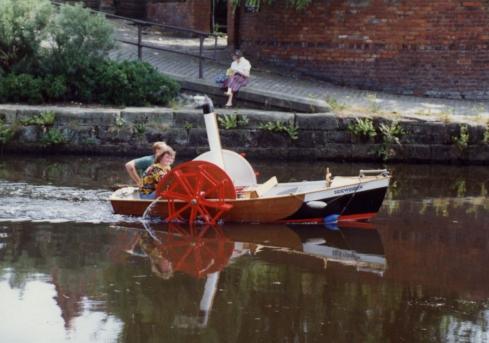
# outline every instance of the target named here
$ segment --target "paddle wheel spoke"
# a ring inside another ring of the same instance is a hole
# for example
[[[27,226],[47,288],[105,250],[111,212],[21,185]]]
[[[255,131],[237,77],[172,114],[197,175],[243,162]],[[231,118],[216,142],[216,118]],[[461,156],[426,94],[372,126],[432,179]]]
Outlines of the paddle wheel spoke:
[[[173,214],[171,219],[175,219],[176,218],[187,209],[192,206],[190,205],[192,204],[188,203],[186,204],[176,211],[175,211],[173,207]],[[173,201],[172,202],[173,204]]]
[[[215,224],[214,218],[212,216],[207,210],[205,206],[201,206],[197,207],[198,210],[201,214],[204,219],[204,222],[212,224]]]
[[[193,250],[195,249],[192,245],[188,245],[188,247],[185,252],[179,260],[175,266],[175,269],[180,269],[188,257],[188,256],[192,254]]]
[[[191,196],[190,197],[194,196],[194,190],[193,190],[191,185],[188,182],[188,178],[189,176],[184,174],[179,170],[175,170],[175,172],[176,180],[183,186],[185,193],[186,191],[187,196]]]

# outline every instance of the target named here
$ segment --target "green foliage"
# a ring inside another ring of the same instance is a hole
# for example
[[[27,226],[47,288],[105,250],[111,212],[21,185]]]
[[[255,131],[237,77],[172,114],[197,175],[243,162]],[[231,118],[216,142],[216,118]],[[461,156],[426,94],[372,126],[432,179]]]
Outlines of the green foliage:
[[[184,125],[184,129],[188,131],[193,128],[193,124],[189,122],[185,122]]]
[[[51,111],[47,111],[40,114],[24,120],[21,120],[21,125],[25,125],[50,126],[53,125],[55,120],[55,113]]]
[[[7,102],[43,103],[45,101],[55,101],[66,100],[86,102],[99,102],[105,104],[114,104],[124,106],[166,105],[177,96],[180,87],[177,82],[162,75],[149,64],[135,61],[118,62],[112,61],[107,61],[91,67],[75,78],[62,75],[49,75],[43,78],[25,74],[16,75],[10,74],[0,80],[0,101]]]
[[[88,103],[95,102],[125,106],[165,105],[175,98],[180,88],[178,83],[165,77],[149,64],[136,61],[126,62],[117,62],[108,60],[108,53],[115,46],[112,25],[101,15],[95,15],[80,5],[61,5],[59,13],[53,14],[52,6],[48,0],[0,0],[0,102],[11,102],[42,103],[46,101],[72,101]],[[48,44],[43,49],[40,44],[41,40]]]
[[[406,133],[397,121],[392,121],[389,126],[388,124],[382,123],[380,124],[379,129],[381,133],[382,137],[382,141],[387,144],[396,144],[400,145],[400,140]]]
[[[43,89],[45,98],[51,100],[63,100],[65,97],[68,90],[66,78],[64,75],[56,76],[50,75],[43,79]]]
[[[95,78],[95,94],[98,94],[97,99],[100,103],[121,105],[142,106],[151,104],[160,105],[166,105],[178,94],[180,87],[178,83],[160,74],[154,67],[149,64],[136,61],[126,61],[122,62],[106,61],[98,66]],[[90,84],[85,86],[90,88]]]
[[[79,4],[73,5],[61,5],[59,15],[56,15],[50,27],[50,32],[52,44],[45,57],[45,68],[50,74],[61,75],[66,74],[72,76],[76,76],[81,72],[100,62],[107,57],[110,50],[115,46],[115,42],[113,38],[113,26],[100,14],[94,14]]]
[[[267,131],[279,133],[286,133],[292,140],[296,140],[299,138],[298,127],[292,123],[286,122],[275,121],[273,122],[270,121],[263,124],[260,124],[259,128]]]
[[[126,122],[122,117],[118,116],[115,119],[115,126],[119,128],[120,128],[126,125]]]
[[[0,119],[0,145],[1,143],[3,145],[7,143],[13,138],[14,134],[14,130],[6,124],[5,123],[4,121]]]
[[[221,126],[225,129],[234,129],[239,127],[248,124],[249,120],[246,116],[244,116],[237,114],[233,114],[231,115],[222,115],[218,117],[218,121]]]
[[[50,128],[45,132],[41,138],[41,143],[45,145],[51,146],[65,144],[67,141],[66,137],[63,134],[59,129],[55,128]]]
[[[354,123],[350,123],[347,128],[347,130],[355,136],[360,137],[373,139],[377,134],[372,119],[368,118],[356,118]]]
[[[143,135],[144,134],[146,130],[145,125],[144,123],[139,123],[135,124],[133,129],[135,134],[139,135]]]
[[[0,101],[5,102],[16,102],[39,103],[43,102],[43,97],[42,93],[43,89],[43,80],[28,74],[10,74],[0,79]]]
[[[41,48],[41,43],[47,36],[50,19],[53,8],[49,0],[0,0],[0,69],[8,72],[15,71],[20,73],[29,71],[37,66]]]
[[[452,137],[452,140],[455,145],[461,152],[465,150],[468,147],[469,141],[470,136],[469,135],[468,126],[463,124],[461,126],[460,124],[460,129],[459,136],[456,136]]]
[[[392,121],[389,125],[384,123],[380,124],[379,128],[382,138],[382,143],[380,147],[377,152],[379,156],[386,160],[393,157],[395,155],[395,151],[392,146],[396,144],[401,146],[400,140],[406,133],[397,121]]]
[[[329,96],[326,99],[326,101],[330,106],[333,111],[340,111],[345,110],[347,106],[344,104],[337,101],[338,100],[333,97]]]
[[[486,124],[486,128],[483,135],[483,143],[488,144],[489,144],[489,122],[487,123]]]

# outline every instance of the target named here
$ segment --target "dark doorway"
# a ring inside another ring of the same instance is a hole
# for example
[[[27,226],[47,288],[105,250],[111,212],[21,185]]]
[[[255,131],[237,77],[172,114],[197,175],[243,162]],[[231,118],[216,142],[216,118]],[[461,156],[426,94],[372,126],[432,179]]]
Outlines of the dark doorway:
[[[212,0],[212,9],[211,26],[213,33],[227,33],[227,0]]]

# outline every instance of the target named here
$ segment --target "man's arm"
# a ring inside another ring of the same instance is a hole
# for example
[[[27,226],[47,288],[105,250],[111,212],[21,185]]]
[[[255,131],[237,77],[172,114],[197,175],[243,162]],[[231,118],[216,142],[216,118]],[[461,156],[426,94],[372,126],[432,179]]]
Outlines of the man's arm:
[[[136,169],[135,162],[135,160],[128,161],[125,165],[126,170],[131,178],[139,188],[140,184],[141,186],[141,180]]]

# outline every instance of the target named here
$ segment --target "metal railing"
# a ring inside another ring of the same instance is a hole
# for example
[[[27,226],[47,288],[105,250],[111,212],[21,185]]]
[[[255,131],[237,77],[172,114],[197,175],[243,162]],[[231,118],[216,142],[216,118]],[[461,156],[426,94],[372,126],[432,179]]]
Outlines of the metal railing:
[[[93,9],[87,8],[92,13],[102,14],[108,18],[118,19],[130,22],[137,27],[137,40],[133,41],[115,38],[115,40],[125,44],[137,46],[138,56],[138,60],[143,60],[143,48],[151,49],[161,51],[174,53],[198,58],[199,62],[198,67],[198,76],[201,80],[203,77],[203,66],[204,60],[210,60],[217,61],[217,51],[218,35],[202,31],[186,28],[170,25],[130,18],[117,15],[103,11],[98,11]],[[179,32],[196,36],[199,40],[199,55],[189,52],[152,45],[144,44],[142,36],[143,36],[143,29],[150,26],[153,26],[173,31]],[[204,56],[204,40],[210,37],[214,37],[214,57],[210,57]],[[62,3],[52,1],[53,4],[61,7]]]

